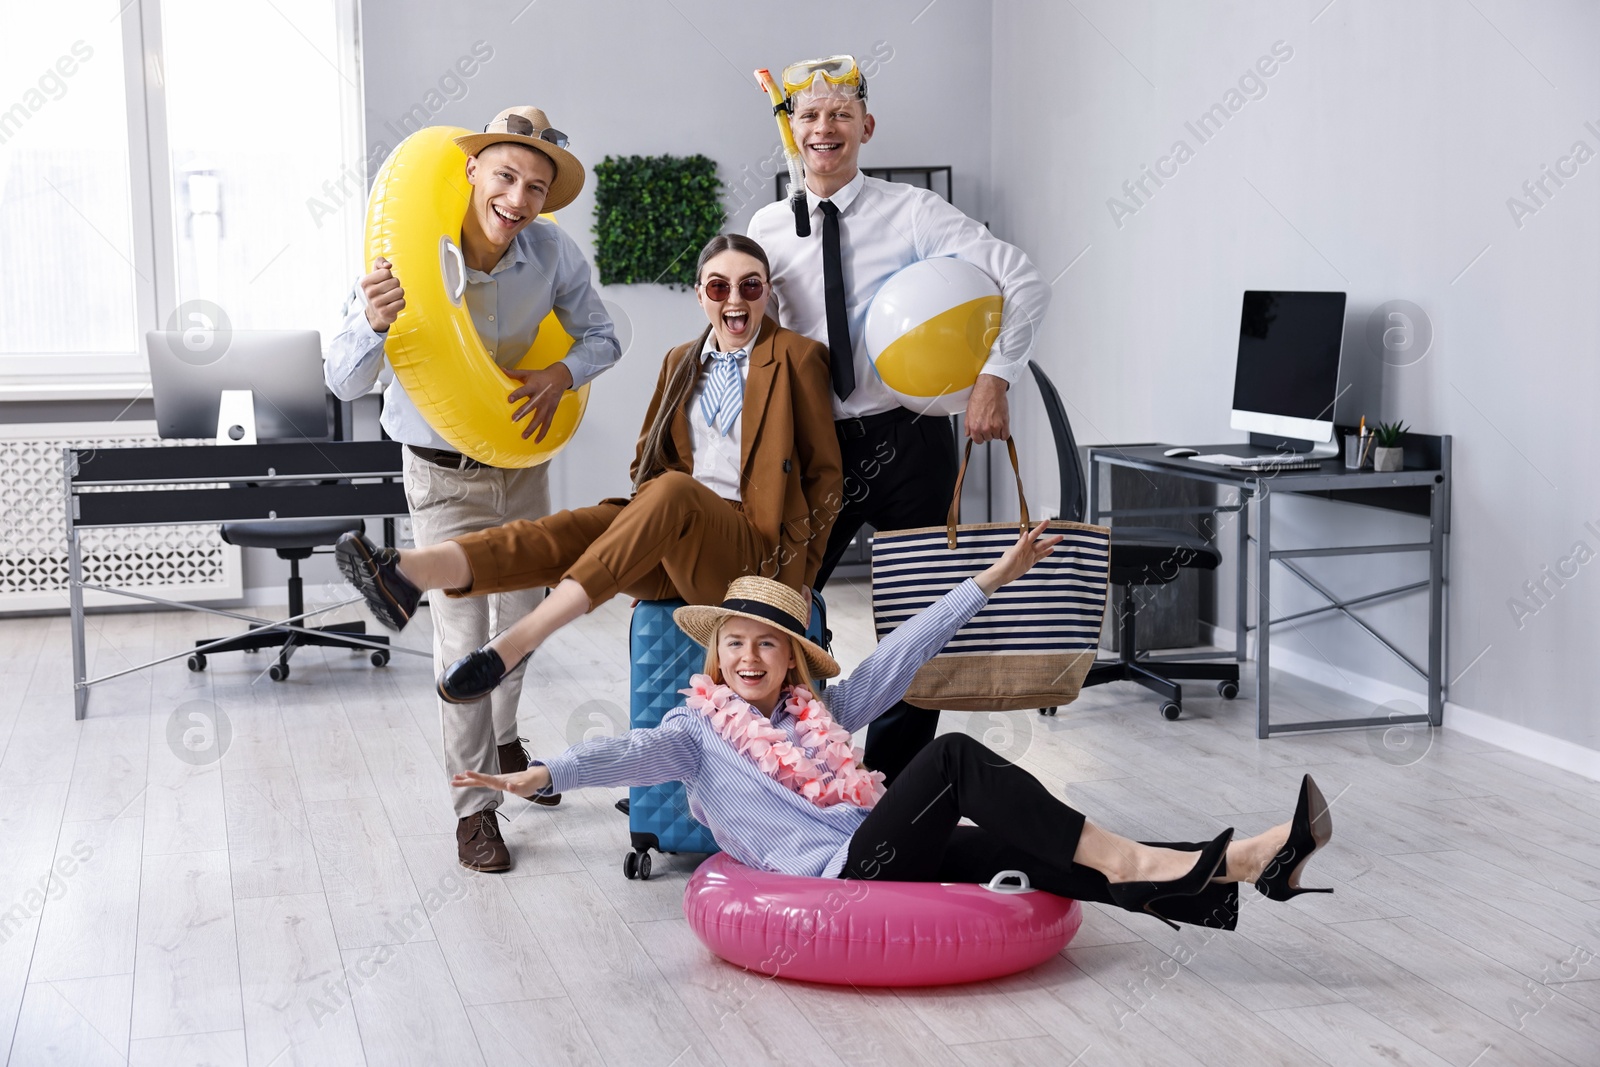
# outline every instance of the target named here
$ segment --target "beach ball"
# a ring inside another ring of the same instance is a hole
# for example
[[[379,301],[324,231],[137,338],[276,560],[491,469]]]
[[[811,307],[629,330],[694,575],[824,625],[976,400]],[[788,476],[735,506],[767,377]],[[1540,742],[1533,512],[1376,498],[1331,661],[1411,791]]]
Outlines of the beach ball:
[[[864,342],[880,378],[906,408],[925,414],[946,416],[965,412],[968,396],[1000,330],[1002,299],[998,284],[977,266],[951,257],[917,261],[894,274],[879,288],[867,312]]]

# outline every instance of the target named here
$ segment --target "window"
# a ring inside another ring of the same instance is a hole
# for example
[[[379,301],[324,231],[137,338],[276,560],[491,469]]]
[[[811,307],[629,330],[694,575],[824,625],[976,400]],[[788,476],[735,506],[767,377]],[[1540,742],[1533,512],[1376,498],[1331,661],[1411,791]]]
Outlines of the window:
[[[142,338],[145,330],[228,324],[235,328],[316,328],[327,337],[338,325],[340,304],[359,267],[365,195],[355,0],[294,0],[241,4],[199,0],[58,0],[10,11],[0,45],[0,165],[0,373],[39,379],[142,378],[147,372]]]
[[[67,0],[59,4],[13,4],[6,13],[6,31],[0,43],[0,197],[0,357],[126,354],[137,350],[135,264],[125,81],[115,3]]]

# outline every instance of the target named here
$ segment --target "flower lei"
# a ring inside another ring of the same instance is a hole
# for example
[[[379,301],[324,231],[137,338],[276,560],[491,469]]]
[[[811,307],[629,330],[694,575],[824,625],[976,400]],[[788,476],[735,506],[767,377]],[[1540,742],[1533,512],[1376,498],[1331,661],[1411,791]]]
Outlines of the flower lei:
[[[690,709],[706,717],[717,732],[764,773],[823,809],[844,802],[871,809],[885,792],[884,774],[861,767],[862,751],[851,746],[852,735],[835,721],[822,703],[807,688],[795,686],[785,690],[782,707],[795,718],[798,744],[726,685],[716,685],[708,674],[695,674],[688,689],[681,690]]]

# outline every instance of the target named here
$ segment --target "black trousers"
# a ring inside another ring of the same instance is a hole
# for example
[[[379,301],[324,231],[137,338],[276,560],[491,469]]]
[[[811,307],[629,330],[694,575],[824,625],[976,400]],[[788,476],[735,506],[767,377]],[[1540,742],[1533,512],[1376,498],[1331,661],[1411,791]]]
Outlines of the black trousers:
[[[876,421],[864,429],[856,419],[837,422],[844,475],[843,504],[833,526],[815,584],[821,590],[863,523],[882,531],[944,525],[958,472],[957,449],[950,423],[945,417],[920,417],[906,410],[902,421]],[[878,718],[868,730],[864,748],[866,766],[884,773],[890,783],[935,734],[940,713],[918,708],[901,701]]]
[[[1111,903],[1107,879],[1098,871],[1072,862],[1086,817],[1053,796],[1038,780],[966,734],[948,733],[922,748],[853,835],[841,877],[852,879],[981,883],[1003,870],[1023,870],[1035,888],[1078,900]],[[1164,899],[1155,907],[1174,921],[1232,930],[1238,922],[1238,883],[1212,883],[1198,895]],[[1198,852],[1206,843],[1147,842],[1160,847]],[[978,825],[957,825],[962,816]]]

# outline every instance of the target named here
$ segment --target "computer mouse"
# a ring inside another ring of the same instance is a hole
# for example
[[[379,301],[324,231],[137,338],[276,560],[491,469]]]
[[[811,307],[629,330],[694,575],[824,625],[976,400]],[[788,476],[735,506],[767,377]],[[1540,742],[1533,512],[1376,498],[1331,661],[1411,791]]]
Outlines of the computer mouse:
[[[1184,458],[1193,457],[1199,455],[1198,450],[1186,447],[1176,447],[1164,451],[1164,456],[1175,458]]]

